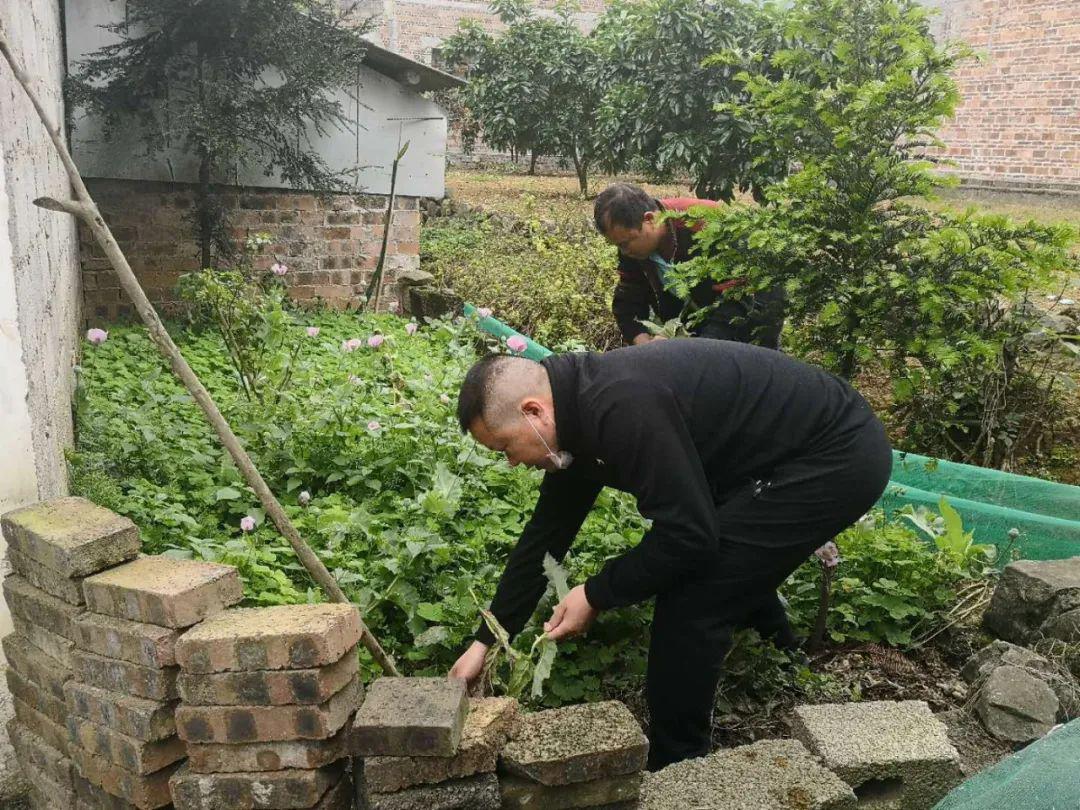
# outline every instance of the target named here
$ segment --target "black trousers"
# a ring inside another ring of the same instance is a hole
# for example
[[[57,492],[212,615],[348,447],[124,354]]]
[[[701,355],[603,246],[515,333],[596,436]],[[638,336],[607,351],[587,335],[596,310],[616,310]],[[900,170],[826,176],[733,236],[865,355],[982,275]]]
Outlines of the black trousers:
[[[880,422],[873,418],[822,448],[783,465],[764,476],[723,494],[718,507],[720,530],[715,558],[700,574],[657,597],[651,633],[646,692],[651,717],[649,767],[652,771],[679,760],[706,755],[710,749],[712,710],[723,661],[730,650],[734,629],[749,625],[782,646],[791,646],[795,640],[776,589],[813,551],[859,519],[872,507],[886,486],[891,467],[891,449]]]

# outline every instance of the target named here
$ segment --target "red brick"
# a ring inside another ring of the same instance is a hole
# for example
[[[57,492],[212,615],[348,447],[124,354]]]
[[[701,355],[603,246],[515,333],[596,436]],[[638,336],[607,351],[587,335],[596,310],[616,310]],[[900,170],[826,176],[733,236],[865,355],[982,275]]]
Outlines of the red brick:
[[[269,742],[308,739],[322,739],[332,736],[346,723],[362,699],[362,685],[356,676],[348,685],[324,703],[316,705],[272,706],[190,706],[182,703],[175,712],[179,736],[191,743],[230,743]]]
[[[265,772],[226,774],[198,774],[185,767],[172,776],[171,784],[173,800],[179,810],[239,810],[243,808],[310,808],[316,806],[331,787],[343,778],[343,764],[336,764],[319,770],[285,770]]]
[[[77,803],[74,810],[136,810],[136,806],[121,798],[114,796],[81,776],[76,770],[74,782]]]
[[[16,719],[25,727],[38,736],[49,745],[63,753],[70,754],[70,745],[69,738],[66,728],[61,724],[54,721],[20,699],[13,695],[12,702]]]
[[[150,774],[186,757],[184,742],[175,736],[155,741],[143,741],[122,734],[77,715],[69,715],[66,725],[72,744],[80,747],[90,755],[102,757],[138,775]]]
[[[12,566],[13,571],[24,579],[30,584],[64,601],[74,605],[84,605],[84,599],[82,589],[83,577],[69,578],[31,561],[14,548],[7,548],[7,556]]]
[[[127,620],[178,628],[191,626],[239,601],[243,594],[237,570],[231,566],[159,556],[146,556],[88,578],[83,583],[88,609]]]
[[[356,645],[360,638],[359,614],[355,606],[335,603],[318,605],[293,605],[262,608],[244,608],[227,611],[208,620],[184,634],[177,643],[176,654],[180,666],[187,672],[220,672],[224,671],[320,667],[337,661]]]
[[[151,741],[160,740],[177,734],[174,715],[176,703],[151,700],[127,694],[105,690],[91,685],[72,680],[65,684],[66,705],[69,712],[138,740]]]
[[[464,681],[437,677],[419,678],[383,677],[373,683],[353,725],[351,748],[355,756],[427,756],[450,757],[457,753],[468,708]]]
[[[159,669],[145,667],[125,661],[114,660],[83,651],[77,650],[74,655],[76,664],[75,668],[83,682],[109,691],[124,692],[140,697],[162,701],[170,701],[177,698],[176,680],[178,669],[174,667]]]
[[[337,662],[320,668],[292,670],[259,670],[247,672],[193,673],[181,673],[178,679],[178,690],[185,703],[193,705],[266,705],[315,704],[324,702],[346,685],[358,673],[359,661],[355,647]]]
[[[82,776],[112,795],[122,798],[135,805],[142,810],[153,810],[171,803],[168,780],[180,767],[183,763],[176,763],[154,773],[141,776],[133,773],[101,757],[95,756],[77,746],[72,746],[71,755]]]
[[[72,670],[63,666],[55,659],[49,656],[18,634],[5,636],[1,643],[9,667],[26,679],[41,687],[46,693],[63,702],[64,698],[64,683],[72,677]]]
[[[11,695],[42,714],[54,723],[58,728],[62,728],[66,720],[67,712],[66,704],[32,681],[28,680],[22,676],[13,668],[7,667],[5,671],[5,678]]]
[[[198,773],[265,771],[288,769],[311,769],[320,768],[347,757],[348,723],[333,736],[323,740],[301,740],[231,744],[188,744],[188,762],[191,770]]]
[[[15,633],[25,638],[34,646],[60,663],[63,667],[70,669],[73,664],[73,656],[74,644],[69,640],[50,631],[43,627],[31,623],[16,614],[11,616]]]
[[[5,599],[12,614],[23,618],[30,623],[43,627],[56,634],[73,641],[74,635],[72,624],[73,619],[82,613],[82,608],[68,603],[33,586],[19,576],[11,575],[4,579],[3,588]]]
[[[6,513],[0,521],[8,545],[14,548],[25,558],[45,566],[65,577],[85,576],[134,557],[139,548],[138,530],[131,521],[85,499],[77,497],[65,497],[36,504]]]
[[[75,641],[81,649],[148,667],[167,667],[176,665],[175,646],[179,634],[176,630],[157,625],[130,621],[101,614],[87,612],[76,618],[73,623]]]
[[[24,773],[31,775],[40,774],[62,786],[72,786],[75,773],[72,760],[62,751],[51,745],[16,719],[12,719],[6,726],[9,739]]]

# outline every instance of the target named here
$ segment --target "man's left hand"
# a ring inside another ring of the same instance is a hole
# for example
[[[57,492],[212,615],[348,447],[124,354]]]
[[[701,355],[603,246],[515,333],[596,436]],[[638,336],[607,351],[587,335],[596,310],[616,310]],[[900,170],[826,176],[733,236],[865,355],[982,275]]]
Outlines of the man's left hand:
[[[599,612],[590,605],[585,594],[585,589],[583,585],[579,585],[570,590],[565,598],[555,606],[552,616],[549,621],[544,624],[544,630],[548,637],[555,641],[580,634],[586,631]]]

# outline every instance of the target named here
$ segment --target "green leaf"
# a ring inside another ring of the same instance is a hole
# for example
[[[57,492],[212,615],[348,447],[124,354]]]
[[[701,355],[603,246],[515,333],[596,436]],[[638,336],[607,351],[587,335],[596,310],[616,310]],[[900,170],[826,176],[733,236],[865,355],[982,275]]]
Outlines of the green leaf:
[[[243,497],[243,493],[240,491],[232,487],[227,486],[218,489],[215,493],[215,501],[232,500],[236,500]]]

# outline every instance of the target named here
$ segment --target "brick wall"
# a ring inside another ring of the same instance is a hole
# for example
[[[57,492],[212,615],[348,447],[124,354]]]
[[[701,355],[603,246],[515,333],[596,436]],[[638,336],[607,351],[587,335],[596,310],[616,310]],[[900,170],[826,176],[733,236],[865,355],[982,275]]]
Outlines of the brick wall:
[[[308,193],[254,188],[226,195],[225,203],[232,212],[233,236],[242,240],[248,233],[269,232],[273,241],[259,261],[267,267],[277,259],[290,268],[286,278],[293,299],[300,301],[320,300],[341,307],[363,294],[378,258],[387,198],[379,195],[334,195],[324,198]],[[151,301],[166,311],[175,310],[178,303],[174,287],[180,274],[198,269],[198,249],[192,240],[186,220],[193,205],[193,189],[190,185],[112,180],[90,180],[88,186]],[[84,227],[80,231],[85,319],[97,323],[132,316],[133,311],[101,251]],[[418,198],[398,196],[388,250],[385,281],[392,285],[401,271],[419,267],[419,221]]]
[[[1019,188],[1057,188],[1080,191],[1080,0],[935,0],[941,12],[934,25],[939,39],[967,41],[984,58],[964,64],[956,74],[962,100],[954,120],[939,133],[947,145],[945,155],[957,163],[954,171],[973,184]]]

